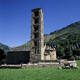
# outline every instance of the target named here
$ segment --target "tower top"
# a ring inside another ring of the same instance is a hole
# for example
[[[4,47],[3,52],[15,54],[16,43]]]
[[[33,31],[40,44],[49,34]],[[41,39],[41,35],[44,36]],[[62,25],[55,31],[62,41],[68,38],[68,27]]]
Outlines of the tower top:
[[[37,10],[42,10],[42,8],[34,8],[36,9],[32,9],[32,12],[39,11]]]

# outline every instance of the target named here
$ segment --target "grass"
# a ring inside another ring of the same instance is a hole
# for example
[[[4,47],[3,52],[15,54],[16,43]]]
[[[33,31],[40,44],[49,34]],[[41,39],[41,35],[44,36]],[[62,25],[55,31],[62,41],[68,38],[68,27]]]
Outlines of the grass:
[[[76,61],[78,66],[80,67],[80,60],[78,60]]]
[[[46,68],[36,68],[22,69],[0,69],[0,80],[80,80],[80,69],[69,69],[59,70],[55,67],[50,67]],[[78,65],[79,67],[80,65],[80,61],[77,61]]]

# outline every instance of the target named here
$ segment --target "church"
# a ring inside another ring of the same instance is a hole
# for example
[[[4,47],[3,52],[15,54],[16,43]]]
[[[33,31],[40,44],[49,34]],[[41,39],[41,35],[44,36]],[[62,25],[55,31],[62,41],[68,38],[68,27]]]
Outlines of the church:
[[[22,49],[10,50],[7,54],[7,59],[6,57],[7,61],[7,64],[19,64],[24,63],[22,64],[31,63],[37,63],[41,61],[47,61],[56,60],[56,49],[54,48],[49,47],[51,46],[46,46],[46,44],[44,44],[44,40],[43,27],[43,12],[41,8],[37,8],[32,10],[31,25],[31,46],[29,51],[24,50],[27,48],[24,49],[20,48]]]

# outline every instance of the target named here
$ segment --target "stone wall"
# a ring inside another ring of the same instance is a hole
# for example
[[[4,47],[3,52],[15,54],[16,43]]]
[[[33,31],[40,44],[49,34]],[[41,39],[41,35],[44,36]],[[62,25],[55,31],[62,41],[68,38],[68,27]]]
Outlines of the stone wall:
[[[45,50],[44,57],[43,61],[44,60],[56,60],[56,50]]]
[[[24,64],[23,63],[22,68],[33,68],[37,67],[38,68],[43,67],[41,68],[46,67],[53,67],[58,65],[62,65],[57,62],[41,62],[43,63],[31,64]]]
[[[30,63],[37,63],[41,61],[41,55],[39,54],[31,54],[30,57]]]

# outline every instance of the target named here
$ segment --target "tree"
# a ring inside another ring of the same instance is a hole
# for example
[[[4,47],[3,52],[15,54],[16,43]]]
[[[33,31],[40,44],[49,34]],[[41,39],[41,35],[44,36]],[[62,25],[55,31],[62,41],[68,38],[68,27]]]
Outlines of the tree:
[[[4,52],[4,50],[0,49],[0,64],[3,64],[4,63],[3,59],[4,60],[6,56]]]
[[[73,53],[70,47],[68,46],[69,47],[65,49],[65,58],[67,59],[71,59],[71,58],[73,55]]]
[[[57,54],[57,55],[60,59],[64,58],[65,54],[64,49],[62,46],[60,46],[56,48]]]

